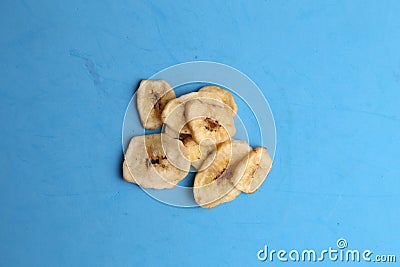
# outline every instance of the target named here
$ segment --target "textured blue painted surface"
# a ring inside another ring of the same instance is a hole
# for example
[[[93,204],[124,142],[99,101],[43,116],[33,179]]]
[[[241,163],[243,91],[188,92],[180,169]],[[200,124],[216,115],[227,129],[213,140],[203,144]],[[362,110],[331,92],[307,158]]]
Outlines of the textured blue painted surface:
[[[5,1],[0,2],[0,124],[0,266],[208,266],[239,266],[268,265],[257,260],[256,252],[266,244],[277,249],[323,249],[334,245],[339,236],[346,238],[350,248],[370,249],[380,253],[393,253],[400,257],[399,239],[400,163],[400,2],[393,1],[264,1],[217,3],[210,1],[65,1]],[[134,88],[139,81],[168,66],[192,60],[212,60],[230,65],[249,75],[262,89],[270,104],[275,117],[278,141],[274,167],[265,185],[254,195],[240,197],[234,202],[212,210],[175,208],[156,202],[135,186],[123,182],[120,177],[121,149],[121,130],[124,112]]]

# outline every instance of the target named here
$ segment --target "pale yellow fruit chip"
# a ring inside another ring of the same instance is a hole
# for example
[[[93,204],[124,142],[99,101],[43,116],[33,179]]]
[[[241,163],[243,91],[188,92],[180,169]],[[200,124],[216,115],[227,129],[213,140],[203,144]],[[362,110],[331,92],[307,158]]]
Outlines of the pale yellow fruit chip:
[[[185,94],[179,97],[168,102],[161,114],[161,120],[165,125],[166,133],[172,137],[177,138],[181,134],[191,134],[191,130],[189,128],[187,123],[188,121],[186,117],[186,105],[190,100],[197,99],[209,99],[223,103],[217,94],[209,92],[190,92],[192,93]]]
[[[174,90],[171,87],[166,81],[160,80],[142,80],[136,94],[137,94],[137,107],[139,114],[141,122],[144,128],[149,129],[156,129],[161,127],[162,125],[161,115],[164,108],[169,101],[176,98]]]
[[[186,124],[185,115],[185,103],[189,100],[198,97],[198,92],[193,92],[181,96],[175,99],[168,102],[161,114],[161,119],[168,129],[167,134],[173,137],[177,137],[177,135],[182,134],[190,134],[190,131]]]
[[[266,148],[262,147],[258,147],[253,150],[238,163],[234,171],[232,180],[236,188],[241,191],[249,194],[253,193],[258,190],[265,180],[272,167],[272,161],[270,157]]]
[[[231,109],[226,106],[225,104],[213,99],[194,99],[187,102],[185,106],[185,114],[193,139],[198,143],[199,143],[206,139],[211,139],[215,144],[221,143],[230,139],[235,135],[236,131],[234,123],[234,115]]]
[[[210,140],[205,140],[199,144],[196,142],[194,140],[191,136],[188,136],[183,139],[183,144],[188,148],[189,152],[189,158],[191,162],[191,165],[199,171],[203,169],[208,167],[208,165],[202,166],[206,158],[212,158],[211,155],[215,155],[216,149],[216,147],[214,143]]]
[[[223,203],[232,201],[240,194],[240,190],[236,189],[231,180],[233,170],[239,160],[249,153],[251,149],[249,145],[244,141],[233,140],[231,141],[227,141],[218,145],[216,154],[210,166],[207,168],[197,173],[195,177],[193,191],[196,202],[201,206],[207,208],[211,208]]]
[[[164,134],[152,134],[148,135],[132,137],[125,155],[125,160],[123,166],[123,175],[125,180],[129,182],[135,183],[145,188],[152,188],[157,189],[172,188],[183,179],[185,178],[188,173],[190,168],[189,153],[187,149],[180,140],[174,139]]]
[[[231,108],[234,114],[236,114],[238,110],[238,108],[233,96],[230,92],[220,87],[216,86],[205,86],[200,89],[199,92],[208,92],[216,94],[223,102]]]

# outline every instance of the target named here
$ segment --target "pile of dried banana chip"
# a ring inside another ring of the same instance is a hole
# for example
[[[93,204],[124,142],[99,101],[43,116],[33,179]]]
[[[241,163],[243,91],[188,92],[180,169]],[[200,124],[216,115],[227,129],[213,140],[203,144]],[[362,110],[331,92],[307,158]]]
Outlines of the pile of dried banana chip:
[[[193,185],[194,198],[201,207],[211,208],[223,203],[233,201],[242,191],[249,194],[255,192],[265,180],[272,166],[272,161],[265,147],[251,148],[246,141],[232,139],[236,131],[234,119],[238,109],[232,94],[218,86],[205,86],[197,92],[188,93],[177,98],[174,91],[166,81],[160,80],[143,80],[137,91],[137,106],[141,122],[145,129],[155,129],[163,127],[162,134],[151,134],[133,137],[125,154],[125,159],[123,163],[123,176],[126,181],[135,183],[145,188],[162,189],[174,188],[189,172],[191,165],[197,170]]]

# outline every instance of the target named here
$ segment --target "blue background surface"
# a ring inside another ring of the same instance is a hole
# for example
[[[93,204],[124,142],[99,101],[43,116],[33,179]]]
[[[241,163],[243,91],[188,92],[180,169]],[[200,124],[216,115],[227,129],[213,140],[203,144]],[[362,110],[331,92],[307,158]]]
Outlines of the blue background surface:
[[[396,1],[256,1],[248,2],[175,1],[19,1],[3,0],[0,4],[0,124],[0,266],[212,266],[244,266],[273,265],[257,261],[256,252],[266,244],[275,249],[324,249],[335,244],[338,238],[345,237],[352,249],[370,249],[376,253],[400,254],[399,242],[400,162],[400,3]],[[252,196],[242,195],[233,202],[211,210],[174,208],[153,200],[136,186],[122,181],[120,170],[122,156],[121,131],[124,112],[137,82],[168,66],[192,60],[209,60],[228,64],[244,72],[262,89],[275,116],[278,143],[273,170],[262,188]]]

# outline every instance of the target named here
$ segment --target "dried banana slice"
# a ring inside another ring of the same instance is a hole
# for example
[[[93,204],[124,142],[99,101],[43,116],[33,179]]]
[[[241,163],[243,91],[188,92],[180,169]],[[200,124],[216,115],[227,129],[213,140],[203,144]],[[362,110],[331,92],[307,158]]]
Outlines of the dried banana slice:
[[[249,145],[244,141],[233,140],[231,141],[227,141],[218,145],[216,154],[211,165],[207,168],[197,173],[195,177],[193,191],[196,202],[201,206],[207,208],[211,208],[216,206],[225,202],[229,202],[235,199],[241,192],[235,188],[231,180],[233,170],[239,160],[248,154],[251,149]],[[207,163],[208,159],[207,158],[203,164]]]
[[[217,86],[205,86],[200,89],[199,92],[208,92],[216,94],[223,102],[231,108],[234,114],[236,114],[238,110],[238,108],[233,96],[230,92]]]
[[[189,153],[187,149],[180,140],[174,139],[164,134],[152,134],[148,135],[132,137],[125,155],[125,160],[123,166],[123,175],[125,180],[129,182],[135,183],[145,188],[163,189],[175,187],[188,173],[190,168]]]
[[[212,159],[214,158],[209,156],[214,155],[215,158],[215,156],[216,148],[214,143],[210,140],[205,140],[199,144],[195,142],[193,138],[190,136],[188,136],[183,139],[183,144],[188,148],[189,152],[189,158],[191,162],[191,165],[199,171],[204,169],[208,167],[208,166],[212,161],[210,160],[209,164],[202,166],[203,163],[207,157],[208,157]]]
[[[144,128],[149,129],[156,129],[162,126],[161,114],[166,104],[171,100],[176,98],[174,90],[171,87],[166,81],[160,80],[142,80],[139,87],[137,91],[137,106],[141,122]]]
[[[232,179],[237,189],[248,194],[253,193],[259,189],[259,188],[265,180],[272,166],[272,161],[268,153],[266,148],[262,147],[258,147],[253,150],[238,163],[233,173],[233,177]]]
[[[185,106],[185,116],[188,121],[188,125],[192,134],[194,140],[198,143],[205,139],[209,139],[218,144],[230,139],[235,135],[236,131],[233,119],[234,115],[231,109],[219,101],[212,99],[200,98],[188,101]]]
[[[165,107],[161,115],[161,119],[167,127],[165,133],[173,137],[177,138],[181,134],[189,134],[191,133],[190,129],[187,124],[188,121],[185,115],[186,103],[194,99],[211,99],[219,102],[225,104],[227,109],[231,109],[232,101],[235,106],[237,106],[233,99],[229,100],[229,96],[226,96],[227,91],[220,89],[218,93],[205,90],[201,92],[192,92],[181,96],[168,102]],[[231,111],[233,117],[235,115],[235,111]],[[224,99],[226,99],[226,103]]]
[[[191,99],[197,98],[198,94],[197,92],[193,92],[181,96],[175,99],[168,102],[161,114],[161,119],[166,125],[166,129],[169,130],[165,132],[169,135],[175,137],[180,134],[190,134],[190,129],[186,126],[185,113],[185,103]]]
[[[189,136],[185,138],[184,137],[183,142],[184,146],[188,148],[190,161],[194,162],[195,161],[201,158],[201,152],[198,144],[193,140],[191,136]]]

